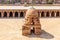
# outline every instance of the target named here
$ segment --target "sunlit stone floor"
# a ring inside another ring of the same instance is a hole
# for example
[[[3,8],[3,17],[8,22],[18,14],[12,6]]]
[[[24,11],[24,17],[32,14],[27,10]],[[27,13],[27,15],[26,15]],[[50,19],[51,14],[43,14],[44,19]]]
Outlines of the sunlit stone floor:
[[[42,18],[40,19],[42,30],[41,35],[33,35],[23,36],[22,33],[22,29],[21,31],[22,26],[24,23],[24,19],[22,18],[8,18],[10,19],[6,18],[8,19],[4,18],[0,18],[0,40],[60,40],[60,18]]]

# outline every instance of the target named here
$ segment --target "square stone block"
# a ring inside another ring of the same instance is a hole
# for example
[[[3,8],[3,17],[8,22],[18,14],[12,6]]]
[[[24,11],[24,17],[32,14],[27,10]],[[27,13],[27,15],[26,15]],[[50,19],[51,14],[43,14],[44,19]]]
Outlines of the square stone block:
[[[35,33],[33,34],[40,35],[41,34],[41,30],[36,30],[35,28]]]
[[[28,30],[22,30],[22,34],[25,35],[30,35],[31,34],[30,29]]]

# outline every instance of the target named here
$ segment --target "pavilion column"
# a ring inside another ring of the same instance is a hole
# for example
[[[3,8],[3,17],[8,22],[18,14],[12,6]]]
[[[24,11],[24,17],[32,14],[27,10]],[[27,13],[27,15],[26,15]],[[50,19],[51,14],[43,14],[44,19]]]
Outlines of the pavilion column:
[[[24,12],[24,18],[26,14]]]
[[[24,10],[23,13],[23,18],[25,15],[24,14]]]
[[[41,18],[41,14],[40,12],[40,16]]]
[[[49,17],[51,17],[51,11],[49,14]]]
[[[46,17],[46,12],[44,12],[44,17]]]
[[[9,12],[7,12],[7,17],[9,17]]]
[[[60,11],[59,13],[59,18],[60,16]]]
[[[56,11],[54,14],[54,17],[56,17]]]
[[[40,12],[38,12],[38,17],[40,17]]]
[[[4,12],[0,13],[2,14],[2,19],[4,15]]]
[[[26,15],[26,11],[24,11],[24,18]]]
[[[24,11],[24,15],[26,15],[26,11]]]
[[[18,17],[20,17],[20,12],[18,12]]]
[[[13,17],[15,17],[15,12],[13,12]]]

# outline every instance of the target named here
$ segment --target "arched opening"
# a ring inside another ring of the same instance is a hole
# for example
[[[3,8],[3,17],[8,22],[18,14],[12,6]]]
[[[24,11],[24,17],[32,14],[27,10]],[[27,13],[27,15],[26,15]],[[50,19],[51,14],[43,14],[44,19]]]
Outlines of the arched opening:
[[[44,17],[44,12],[41,12],[41,17]]]
[[[2,17],[7,17],[7,12],[4,12],[4,16]]]
[[[15,17],[18,17],[18,12],[15,12]]]
[[[31,34],[35,33],[35,28],[33,26],[31,29]]]
[[[57,12],[56,15],[56,17],[59,17],[59,12]]]
[[[24,17],[24,13],[22,11],[20,14],[20,17]]]
[[[49,17],[49,12],[47,12],[46,15],[46,17]]]
[[[13,13],[11,11],[9,14],[9,17],[13,17]]]
[[[1,11],[0,13],[0,18],[1,16]]]
[[[54,12],[53,13],[52,11],[51,16],[54,17]]]

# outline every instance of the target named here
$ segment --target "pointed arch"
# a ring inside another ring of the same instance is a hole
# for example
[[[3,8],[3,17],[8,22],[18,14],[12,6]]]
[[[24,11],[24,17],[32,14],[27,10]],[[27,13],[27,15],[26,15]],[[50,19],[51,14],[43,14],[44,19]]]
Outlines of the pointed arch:
[[[57,12],[56,15],[56,17],[59,17],[59,12]]]
[[[55,15],[54,10],[51,14],[52,17],[54,17],[54,13]]]
[[[20,17],[24,17],[24,12],[21,12],[20,15]]]
[[[44,17],[44,12],[41,12],[41,17]]]
[[[0,11],[0,18],[2,16]]]
[[[49,12],[47,12],[46,15],[46,17],[49,17]]]
[[[7,12],[4,12],[4,16],[2,17],[7,17]]]
[[[18,12],[15,12],[15,17],[18,17]]]
[[[9,14],[9,17],[13,17],[13,13],[11,11]]]

